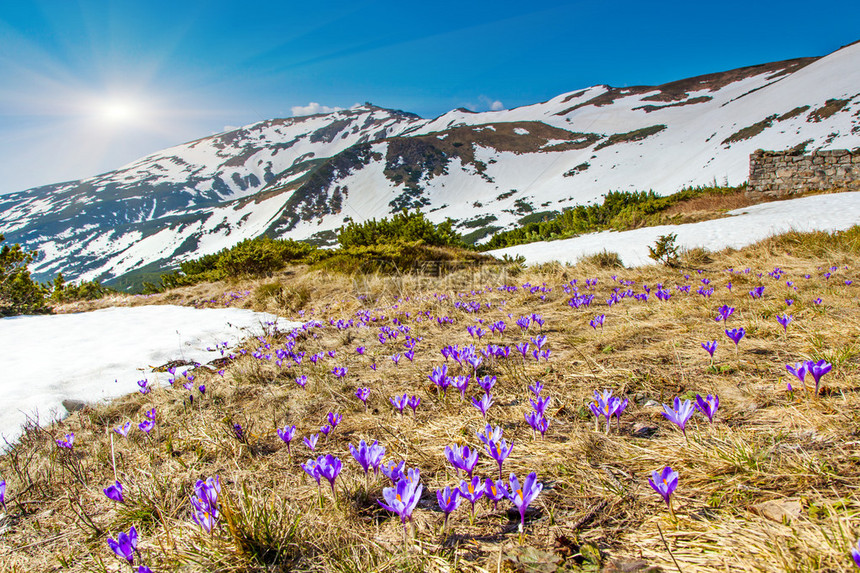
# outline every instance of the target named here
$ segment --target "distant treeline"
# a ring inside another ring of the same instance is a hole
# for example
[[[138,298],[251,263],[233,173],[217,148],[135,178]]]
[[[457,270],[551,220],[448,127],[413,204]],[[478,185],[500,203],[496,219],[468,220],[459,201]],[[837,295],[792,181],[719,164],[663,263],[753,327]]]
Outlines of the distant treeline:
[[[605,195],[601,204],[579,205],[564,210],[556,215],[541,221],[531,222],[515,229],[497,233],[487,242],[477,248],[482,251],[541,241],[567,238],[587,233],[605,230],[626,230],[662,223],[661,213],[680,202],[707,195],[730,195],[743,191],[746,186],[736,187],[720,186],[715,185],[685,188],[678,192],[667,196],[660,196],[652,191],[610,191]]]

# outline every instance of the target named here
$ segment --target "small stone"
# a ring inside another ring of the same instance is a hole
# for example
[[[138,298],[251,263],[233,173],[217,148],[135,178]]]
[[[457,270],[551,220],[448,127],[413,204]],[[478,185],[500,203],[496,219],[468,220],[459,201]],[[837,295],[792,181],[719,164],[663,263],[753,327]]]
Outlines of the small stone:
[[[802,511],[802,506],[798,500],[771,500],[751,506],[752,511],[766,518],[779,523],[785,523],[790,522],[793,518],[801,516]]]
[[[635,437],[644,438],[649,438],[655,434],[659,429],[655,426],[651,426],[644,424],[640,422],[636,422],[631,430],[631,434]]]
[[[69,414],[83,409],[87,406],[86,402],[79,400],[70,399],[66,399],[61,402],[63,406]]]

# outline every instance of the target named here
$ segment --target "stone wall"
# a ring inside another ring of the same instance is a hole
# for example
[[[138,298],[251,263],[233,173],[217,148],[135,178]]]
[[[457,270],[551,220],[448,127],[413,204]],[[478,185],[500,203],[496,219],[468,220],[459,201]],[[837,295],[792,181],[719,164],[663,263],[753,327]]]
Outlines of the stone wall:
[[[793,150],[779,152],[759,150],[750,155],[750,168],[748,194],[782,197],[811,190],[843,189],[860,190],[860,149],[851,150],[834,150],[816,151],[809,155]]]

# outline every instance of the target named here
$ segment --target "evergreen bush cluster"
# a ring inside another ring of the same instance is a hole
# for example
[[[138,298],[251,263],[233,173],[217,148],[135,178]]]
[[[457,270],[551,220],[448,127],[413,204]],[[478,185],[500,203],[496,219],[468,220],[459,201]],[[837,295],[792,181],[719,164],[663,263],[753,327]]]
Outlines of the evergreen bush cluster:
[[[229,248],[224,249],[216,253],[180,263],[179,269],[160,275],[160,285],[149,282],[144,283],[144,293],[161,292],[166,289],[195,284],[201,282],[243,277],[268,276],[294,262],[303,262],[318,249],[311,244],[289,239],[273,239],[266,236],[244,240]]]
[[[384,218],[378,221],[374,219],[361,223],[350,223],[342,229],[338,236],[338,242],[342,248],[363,247],[401,243],[412,243],[419,242],[425,245],[434,246],[463,247],[462,237],[453,230],[453,224],[451,219],[437,225],[430,221],[420,211],[410,212],[404,211],[395,215],[390,219]]]
[[[339,247],[335,249],[322,249],[305,242],[264,237],[248,239],[220,252],[180,263],[179,269],[160,276],[160,284],[144,283],[144,292],[158,292],[171,288],[204,282],[243,277],[269,276],[291,264],[304,264],[339,272],[385,272],[414,267],[425,261],[452,258],[439,249],[463,247],[461,236],[455,232],[451,220],[435,225],[419,212],[410,213],[405,211],[390,218],[375,219],[361,223],[349,223],[338,235]]]
[[[34,281],[29,272],[28,265],[35,260],[37,253],[26,251],[18,244],[0,246],[0,316],[48,312],[47,300],[48,288]],[[0,234],[0,243],[6,238]]]
[[[115,292],[114,290],[101,284],[98,280],[95,280],[78,284],[65,282],[63,275],[60,272],[55,278],[51,287],[50,300],[57,303],[84,300],[97,300],[110,293]]]
[[[486,243],[478,248],[482,251],[547,240],[568,238],[586,233],[607,230],[627,230],[661,223],[662,212],[678,203],[706,195],[729,195],[742,191],[743,187],[714,186],[686,188],[672,195],[660,196],[652,191],[644,192],[611,191],[606,194],[601,204],[581,205],[566,209],[554,217],[541,221],[532,222],[515,229],[496,234]]]

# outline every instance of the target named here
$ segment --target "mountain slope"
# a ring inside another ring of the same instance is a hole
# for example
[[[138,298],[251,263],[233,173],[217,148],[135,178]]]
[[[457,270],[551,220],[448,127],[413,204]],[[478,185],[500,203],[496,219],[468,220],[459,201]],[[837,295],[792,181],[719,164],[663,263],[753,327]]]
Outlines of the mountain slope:
[[[198,257],[260,234],[330,242],[343,223],[382,217],[404,208],[422,208],[433,220],[455,219],[459,230],[477,240],[496,229],[517,225],[522,218],[598,199],[607,190],[646,190],[669,194],[684,186],[716,181],[737,184],[747,179],[749,153],[757,149],[860,147],[860,43],[822,57],[790,60],[691,78],[658,86],[611,87],[596,86],[511,110],[477,113],[457,109],[431,120],[367,105],[329,114],[267,121],[158,152],[114,172],[81,181],[48,186],[0,197],[0,230],[8,239],[44,251],[33,272],[42,279],[61,271],[69,278],[115,278],[136,270],[174,264],[186,257]]]

